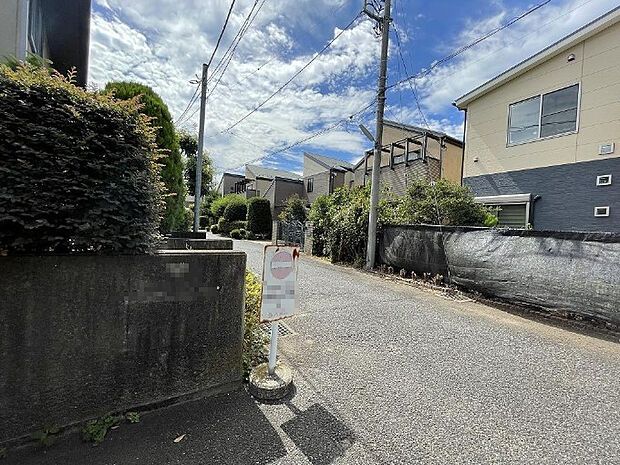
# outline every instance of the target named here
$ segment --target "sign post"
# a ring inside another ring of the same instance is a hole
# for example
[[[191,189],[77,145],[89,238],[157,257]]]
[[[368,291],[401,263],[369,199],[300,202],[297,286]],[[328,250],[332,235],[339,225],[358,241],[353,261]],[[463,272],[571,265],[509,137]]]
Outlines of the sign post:
[[[296,289],[297,263],[300,251],[295,247],[290,247],[267,245],[264,250],[261,309],[260,314],[260,323],[271,322],[271,334],[268,369],[269,375],[274,375],[276,363],[278,328],[279,320],[293,316],[296,309]]]

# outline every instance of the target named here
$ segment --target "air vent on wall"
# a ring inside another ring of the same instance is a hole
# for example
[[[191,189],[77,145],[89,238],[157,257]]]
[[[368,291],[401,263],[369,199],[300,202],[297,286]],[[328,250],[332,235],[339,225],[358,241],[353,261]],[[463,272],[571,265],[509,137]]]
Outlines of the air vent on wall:
[[[607,186],[612,184],[612,177],[611,173],[606,175],[598,175],[596,179],[596,185],[599,186]]]
[[[594,207],[594,216],[597,217],[608,217],[610,208],[609,206],[602,206],[598,207]]]
[[[615,149],[615,143],[610,143],[606,144],[603,144],[599,146],[599,155],[606,155],[614,153]]]

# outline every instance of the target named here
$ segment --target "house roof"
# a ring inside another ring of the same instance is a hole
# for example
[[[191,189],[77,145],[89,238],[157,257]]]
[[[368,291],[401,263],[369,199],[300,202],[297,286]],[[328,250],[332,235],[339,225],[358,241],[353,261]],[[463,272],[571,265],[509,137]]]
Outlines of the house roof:
[[[235,173],[224,172],[218,183],[217,190],[219,191],[220,188],[225,177],[227,177],[244,178],[245,176],[241,174]]]
[[[460,109],[464,109],[470,103],[479,97],[517,77],[543,62],[604,30],[620,21],[620,5],[610,11],[551,45],[534,55],[495,77],[466,94],[460,97],[455,101],[455,105]]]
[[[343,171],[349,171],[353,169],[354,165],[350,163],[346,162],[342,160],[317,154],[308,152],[304,152],[304,156],[306,156],[311,159],[323,166],[327,169],[335,169]]]
[[[400,129],[411,132],[417,133],[422,135],[426,133],[433,135],[436,137],[444,137],[448,141],[462,148],[463,141],[459,139],[451,136],[443,132],[424,128],[419,126],[410,125],[390,120],[384,120],[384,125],[395,128]]]
[[[249,170],[256,178],[260,178],[273,179],[277,177],[286,179],[299,180],[304,178],[302,176],[292,172],[270,168],[265,167],[257,165],[250,165],[246,165],[246,170]]]
[[[461,140],[448,135],[442,132],[424,128],[422,127],[410,125],[390,120],[384,120],[384,125],[394,128],[421,135],[430,134],[438,138],[445,138],[449,142],[462,148],[463,144]],[[359,168],[365,160],[365,156],[362,156],[360,160],[354,165],[354,169]]]

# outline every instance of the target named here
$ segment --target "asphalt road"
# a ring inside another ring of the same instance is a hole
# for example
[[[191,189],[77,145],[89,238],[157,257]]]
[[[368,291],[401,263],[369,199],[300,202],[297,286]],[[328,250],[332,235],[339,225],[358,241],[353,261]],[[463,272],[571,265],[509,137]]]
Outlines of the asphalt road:
[[[332,413],[350,435],[340,463],[505,464],[620,464],[620,345],[513,315],[475,302],[456,302],[437,294],[311,258],[302,258],[299,265],[300,313],[286,324],[297,334],[281,338],[281,353],[296,371],[298,393],[292,401],[302,412],[317,403]],[[260,273],[262,246],[244,241],[235,243],[235,248],[246,251],[250,268]],[[278,426],[291,412],[266,409],[265,414]],[[294,463],[287,456],[279,463]]]
[[[47,451],[10,451],[5,463],[34,464],[84,463],[90,465],[137,464],[394,464],[620,464],[620,345],[517,316],[471,301],[457,302],[435,293],[303,256],[299,265],[299,313],[285,323],[294,333],[279,339],[280,357],[294,369],[296,392],[285,402],[275,405],[257,404],[244,390],[146,413],[138,425],[124,425],[109,434],[102,445],[96,448],[80,443],[78,436],[64,439]],[[259,273],[262,265],[262,244],[235,240],[235,249],[247,251],[249,267]]]

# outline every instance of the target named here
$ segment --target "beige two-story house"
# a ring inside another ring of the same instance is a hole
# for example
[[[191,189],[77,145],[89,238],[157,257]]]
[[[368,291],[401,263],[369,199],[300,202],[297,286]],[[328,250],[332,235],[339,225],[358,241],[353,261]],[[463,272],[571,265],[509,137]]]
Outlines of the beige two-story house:
[[[500,225],[554,230],[620,231],[620,73],[620,6],[456,100],[455,104],[466,113],[464,163],[464,184],[471,187],[480,202],[499,207]]]
[[[429,181],[436,181],[440,179],[446,179],[459,184],[461,183],[463,153],[461,141],[444,133],[384,119],[384,126],[382,138],[383,147],[381,160],[380,179],[381,185],[388,187],[397,195],[404,195],[409,185],[416,179],[425,179]],[[369,149],[361,160],[354,166],[353,171],[347,174],[346,181],[348,186],[362,186],[371,181],[374,155],[373,149]]]

